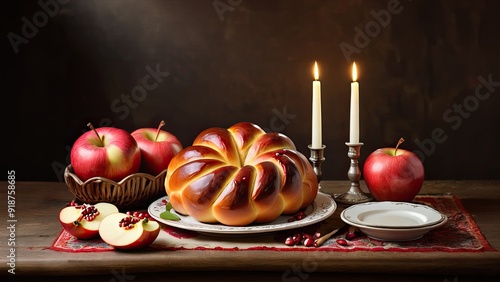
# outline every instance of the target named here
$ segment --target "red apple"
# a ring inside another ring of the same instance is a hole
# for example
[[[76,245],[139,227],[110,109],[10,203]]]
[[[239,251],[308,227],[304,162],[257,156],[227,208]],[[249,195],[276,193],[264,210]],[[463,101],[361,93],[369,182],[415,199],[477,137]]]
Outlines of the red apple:
[[[399,145],[405,140],[401,138],[395,148],[381,148],[376,150],[369,155],[365,161],[363,171],[364,179],[371,194],[377,201],[395,201],[408,202],[412,201],[419,192],[422,186],[424,179],[424,168],[422,163],[416,154],[410,151],[402,149],[398,149]]]
[[[157,175],[167,168],[171,160],[178,152],[182,150],[182,146],[177,137],[161,128],[165,123],[162,120],[158,128],[140,128],[131,133],[132,137],[136,140],[141,152],[141,170],[145,172],[156,176]]]
[[[116,214],[111,214],[104,218],[101,223],[99,229],[99,234],[102,240],[111,246],[117,249],[129,250],[143,248],[154,242],[158,236],[160,231],[160,227],[159,223],[151,219],[147,216],[137,216],[124,213],[114,213]]]
[[[98,237],[99,235],[98,229],[101,222],[108,215],[120,212],[114,204],[101,202],[94,205],[87,204],[68,206],[62,209],[59,214],[59,221],[65,230],[72,235],[80,239],[90,239]]]
[[[129,175],[139,171],[141,160],[140,150],[134,138],[126,131],[122,129],[110,127],[103,127],[95,129],[89,122],[88,126],[93,130],[83,133],[75,142],[70,153],[70,161],[75,173],[81,180],[85,181],[92,177],[104,177],[115,181],[119,181]]]

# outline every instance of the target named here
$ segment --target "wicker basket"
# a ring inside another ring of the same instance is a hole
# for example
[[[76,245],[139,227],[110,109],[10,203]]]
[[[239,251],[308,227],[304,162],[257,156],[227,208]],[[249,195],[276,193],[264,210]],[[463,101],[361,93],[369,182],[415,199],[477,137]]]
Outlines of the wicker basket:
[[[116,182],[107,178],[99,177],[93,177],[84,182],[75,174],[71,165],[67,165],[64,174],[65,181],[70,190],[75,196],[79,200],[84,203],[93,204],[100,202],[106,202],[114,204],[120,209],[134,207],[140,207],[148,204],[162,196],[166,195],[164,186],[167,169],[156,176],[144,173],[137,173],[129,175],[120,181]]]

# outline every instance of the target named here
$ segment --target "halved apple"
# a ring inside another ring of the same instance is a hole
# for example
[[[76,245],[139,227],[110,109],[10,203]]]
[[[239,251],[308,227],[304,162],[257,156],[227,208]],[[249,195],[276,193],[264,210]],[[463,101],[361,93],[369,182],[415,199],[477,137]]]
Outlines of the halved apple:
[[[64,229],[72,235],[80,239],[92,239],[98,237],[99,235],[98,229],[101,222],[108,215],[120,212],[114,204],[102,202],[94,205],[87,204],[67,206],[60,211],[59,216],[59,220]]]
[[[99,235],[103,241],[117,249],[137,249],[145,247],[153,243],[158,236],[160,231],[160,226],[158,222],[149,219],[147,216],[141,217],[123,213],[115,213],[109,215],[102,220],[99,229]]]

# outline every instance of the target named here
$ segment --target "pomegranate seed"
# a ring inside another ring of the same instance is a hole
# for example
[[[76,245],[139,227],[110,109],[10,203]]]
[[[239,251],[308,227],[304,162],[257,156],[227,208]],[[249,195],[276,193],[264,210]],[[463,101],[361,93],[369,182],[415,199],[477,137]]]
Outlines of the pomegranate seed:
[[[130,229],[134,227],[136,223],[137,223],[144,219],[145,220],[149,220],[146,218],[140,218],[137,216],[129,215],[129,216],[122,218],[119,222],[119,227],[122,227],[126,229]]]
[[[347,235],[346,233],[346,238],[347,240],[351,240],[355,238],[356,236],[357,238],[357,234],[355,233],[348,233]]]
[[[73,199],[72,201],[67,204],[67,206],[71,206],[78,207],[80,206],[78,202]]]
[[[306,239],[312,239],[313,236],[307,233],[302,233],[302,237]]]
[[[349,245],[347,241],[344,239],[338,239],[337,238],[336,243],[342,246],[347,246]]]
[[[313,234],[311,234],[304,232],[300,232],[302,233],[297,233],[293,235],[286,238],[285,243],[285,244],[289,246],[294,245],[302,244],[307,247],[314,246],[316,245],[317,239],[321,237],[320,231]]]
[[[298,233],[292,236],[292,237],[295,243],[295,244],[299,244],[302,240],[302,235]]]
[[[291,222],[303,219],[306,216],[304,212],[300,211],[302,212],[299,212],[295,215],[288,219],[288,222]]]
[[[295,245],[295,241],[292,237],[288,237],[287,239],[286,237],[285,244],[285,245],[290,246]]]
[[[346,237],[346,239],[350,240],[356,237],[357,237],[357,236],[359,232],[359,228],[354,226],[349,226],[348,232],[345,237]]]
[[[303,246],[309,247],[314,245],[315,240],[311,238],[306,238],[303,243],[305,245]]]
[[[81,221],[83,219],[88,220],[86,221],[91,221],[93,220],[100,214],[97,208],[93,205],[84,204],[80,206],[75,206],[75,208],[80,209],[81,209],[80,216],[77,221]]]

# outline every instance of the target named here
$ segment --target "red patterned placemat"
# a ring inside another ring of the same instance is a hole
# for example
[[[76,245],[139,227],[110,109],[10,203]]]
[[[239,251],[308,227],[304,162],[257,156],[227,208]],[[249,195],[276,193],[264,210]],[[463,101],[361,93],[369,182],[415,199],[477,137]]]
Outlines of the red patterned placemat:
[[[290,230],[255,236],[213,236],[179,229],[163,225],[162,231],[154,243],[148,248],[156,250],[227,250],[231,251],[246,250],[302,251],[338,251],[342,252],[357,251],[386,251],[409,252],[473,252],[496,251],[486,240],[470,214],[466,211],[458,197],[451,195],[418,195],[413,202],[428,205],[446,215],[448,219],[445,225],[431,231],[418,240],[403,242],[385,242],[372,239],[362,234],[353,239],[348,241],[348,246],[343,246],[336,243],[336,239],[346,237],[347,227],[341,230],[319,247],[305,247],[301,245],[287,246],[284,243],[285,238],[299,231],[307,231],[311,233],[319,229],[324,230],[328,220],[299,230]],[[89,240],[79,240],[63,230],[53,243],[51,250],[70,252],[90,252],[113,251],[113,248],[99,239]],[[338,215],[337,211],[333,217]]]

